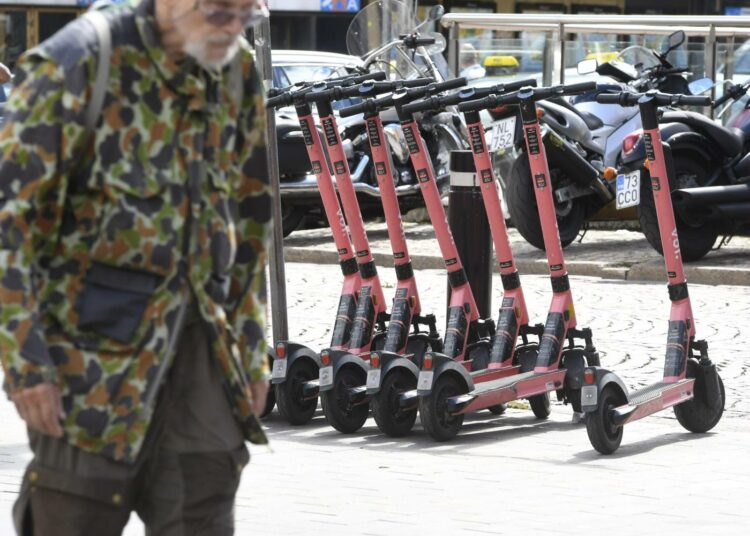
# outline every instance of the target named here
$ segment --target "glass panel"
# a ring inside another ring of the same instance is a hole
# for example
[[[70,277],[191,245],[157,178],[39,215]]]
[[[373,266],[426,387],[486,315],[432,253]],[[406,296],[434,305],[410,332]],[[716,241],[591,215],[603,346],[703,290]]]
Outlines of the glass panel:
[[[18,57],[26,50],[27,38],[27,16],[26,12],[20,11],[0,11],[0,61],[12,70],[14,69]]]
[[[38,14],[39,30],[39,40],[41,42],[47,39],[68,23],[72,21],[76,18],[75,12],[47,11],[39,10]]]

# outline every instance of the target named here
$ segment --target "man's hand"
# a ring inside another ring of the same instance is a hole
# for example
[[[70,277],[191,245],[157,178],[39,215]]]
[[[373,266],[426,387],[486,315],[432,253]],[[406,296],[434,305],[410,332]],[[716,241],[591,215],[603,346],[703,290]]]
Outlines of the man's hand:
[[[261,380],[256,382],[252,382],[250,385],[250,389],[252,397],[253,409],[256,415],[260,415],[264,412],[266,404],[268,391],[269,391],[269,380]]]
[[[60,392],[57,386],[49,383],[42,383],[33,387],[17,390],[11,393],[11,399],[14,403],[19,414],[28,426],[44,434],[59,438],[63,436],[63,430],[60,424],[60,419],[64,419],[65,415],[62,409]]]

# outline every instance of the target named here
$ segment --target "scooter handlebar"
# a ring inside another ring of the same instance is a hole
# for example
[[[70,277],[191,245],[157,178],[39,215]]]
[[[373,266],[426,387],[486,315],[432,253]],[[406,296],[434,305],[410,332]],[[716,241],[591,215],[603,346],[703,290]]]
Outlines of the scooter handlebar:
[[[618,104],[622,106],[636,106],[644,97],[653,99],[657,106],[671,105],[676,106],[680,105],[685,106],[706,106],[711,105],[711,101],[710,97],[697,95],[667,94],[654,91],[650,91],[646,93],[629,93],[627,92],[611,94],[600,94],[595,97],[597,102],[608,104]]]
[[[635,94],[624,92],[618,93],[604,93],[595,95],[595,99],[598,103],[605,104],[616,104],[622,106],[634,106],[637,102],[638,98],[638,94]]]
[[[673,99],[672,98],[671,104],[679,105],[692,106],[707,106],[711,105],[712,101],[709,96],[693,95],[672,95]]]
[[[466,88],[456,93],[440,97],[431,97],[423,101],[410,103],[404,106],[403,110],[408,113],[414,113],[422,111],[435,110],[439,110],[447,106],[456,105],[463,102],[472,101],[492,95],[500,95],[515,91],[523,87],[531,86],[535,87],[537,83],[536,79],[528,79],[519,81],[487,87],[474,87]]]

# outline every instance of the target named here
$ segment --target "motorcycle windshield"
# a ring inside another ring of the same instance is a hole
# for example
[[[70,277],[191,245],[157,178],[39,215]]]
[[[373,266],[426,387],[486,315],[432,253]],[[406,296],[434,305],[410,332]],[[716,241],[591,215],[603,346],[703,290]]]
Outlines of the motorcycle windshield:
[[[347,33],[346,41],[348,50],[351,55],[364,56],[369,52],[381,47],[398,39],[402,35],[408,33],[417,26],[416,20],[410,8],[403,2],[396,0],[379,0],[370,4],[356,15],[350,24]]]
[[[639,77],[643,71],[660,65],[660,62],[652,50],[639,45],[624,48],[610,63],[611,65],[635,78]]]

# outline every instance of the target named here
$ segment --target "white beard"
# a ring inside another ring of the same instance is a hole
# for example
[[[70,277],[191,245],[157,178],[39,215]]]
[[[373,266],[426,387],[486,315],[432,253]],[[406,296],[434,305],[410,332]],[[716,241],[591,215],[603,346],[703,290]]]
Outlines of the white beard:
[[[221,71],[222,68],[231,62],[238,52],[240,47],[240,43],[239,38],[235,38],[231,45],[227,49],[223,57],[216,59],[208,58],[208,44],[213,40],[210,37],[202,41],[186,41],[184,47],[184,52],[193,58],[200,65],[204,68],[210,71]],[[223,39],[219,39],[221,42]]]

